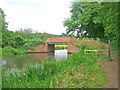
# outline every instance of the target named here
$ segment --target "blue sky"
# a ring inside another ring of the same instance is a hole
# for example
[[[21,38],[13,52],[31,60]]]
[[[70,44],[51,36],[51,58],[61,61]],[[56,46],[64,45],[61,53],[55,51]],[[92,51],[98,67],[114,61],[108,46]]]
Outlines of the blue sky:
[[[9,22],[8,29],[12,31],[15,31],[19,29],[20,28],[28,28],[28,27],[33,29],[35,33],[36,32],[44,32],[56,34],[60,34],[64,32],[65,33],[66,31],[63,25],[64,18],[66,18],[70,16],[70,8],[69,8],[72,0],[0,0],[0,6],[4,11],[7,16],[6,17],[6,21]]]

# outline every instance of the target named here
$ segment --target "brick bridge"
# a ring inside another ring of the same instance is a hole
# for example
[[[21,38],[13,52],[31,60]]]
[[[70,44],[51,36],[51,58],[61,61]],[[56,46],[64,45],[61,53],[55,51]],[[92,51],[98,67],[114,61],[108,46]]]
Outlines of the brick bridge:
[[[75,46],[71,44],[70,43],[73,38],[69,37],[65,37],[61,38],[47,38],[46,40],[46,44],[44,45],[37,45],[34,49],[29,51],[30,52],[36,52],[40,53],[41,52],[54,52],[54,46],[58,44],[59,45],[67,45],[68,53],[77,52],[78,50],[79,49]]]

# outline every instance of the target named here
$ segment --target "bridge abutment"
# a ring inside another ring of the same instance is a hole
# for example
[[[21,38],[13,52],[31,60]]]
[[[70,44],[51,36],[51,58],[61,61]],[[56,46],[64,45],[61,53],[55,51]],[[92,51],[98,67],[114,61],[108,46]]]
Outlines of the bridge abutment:
[[[49,44],[47,45],[48,51],[49,52],[54,52],[54,47],[55,49],[54,45],[55,46],[54,44]]]
[[[78,52],[79,50],[79,48],[73,45],[69,44],[68,45],[67,49],[68,47],[68,53]]]

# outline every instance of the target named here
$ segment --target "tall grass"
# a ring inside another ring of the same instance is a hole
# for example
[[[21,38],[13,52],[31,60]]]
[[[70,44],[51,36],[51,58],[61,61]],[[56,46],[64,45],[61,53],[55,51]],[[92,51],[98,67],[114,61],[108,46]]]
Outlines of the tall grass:
[[[77,53],[73,53],[70,59],[66,61],[64,61],[56,62],[55,60],[51,60],[37,64],[27,66],[29,67],[24,68],[18,72],[15,72],[13,73],[9,70],[5,72],[2,76],[3,80],[3,88],[26,88],[24,87],[31,88],[85,88],[89,87],[90,88],[94,88],[101,87],[106,81],[106,79],[103,71],[100,65],[96,64],[96,60],[99,58],[92,56],[94,55],[88,55],[83,52],[79,52]]]
[[[94,40],[86,38],[79,40],[72,39],[71,41],[71,45],[72,44],[81,48],[92,49],[107,49],[106,44],[102,42],[99,40]]]

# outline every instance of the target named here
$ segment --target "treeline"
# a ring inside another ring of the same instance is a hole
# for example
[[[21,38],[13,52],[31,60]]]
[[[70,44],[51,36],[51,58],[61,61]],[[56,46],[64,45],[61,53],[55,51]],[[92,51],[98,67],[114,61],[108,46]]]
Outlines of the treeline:
[[[45,32],[43,33],[38,33],[36,32],[35,34],[31,28],[21,28],[15,32],[11,31],[7,29],[8,25],[7,21],[6,23],[5,20],[5,16],[6,16],[1,8],[0,9],[0,32],[1,36],[2,36],[0,40],[1,40],[1,43],[0,43],[2,50],[3,53],[12,53],[16,54],[21,53],[25,53],[26,51],[26,50],[30,49],[35,46],[39,44],[45,44],[45,39],[48,37],[63,37],[67,35],[63,33],[60,35],[50,34]]]
[[[118,31],[118,29],[117,29],[119,24],[118,21],[118,3],[116,2],[110,2],[106,3],[106,2],[76,2],[72,2],[71,9],[71,14],[70,18],[67,18],[64,22],[64,26],[66,27],[67,33],[68,34],[76,37],[77,38],[87,37],[90,38],[99,38],[101,41],[108,42],[115,48],[117,48]]]
[[[32,29],[28,28],[26,29],[21,29],[15,32],[7,30],[3,30],[2,33],[2,42],[3,54],[4,52],[9,53],[9,52],[17,54],[18,53],[25,53],[26,51],[26,50],[30,49],[39,44],[41,44],[45,45],[45,40],[47,35],[49,37],[53,37],[56,35],[45,33],[34,33],[33,34]]]

